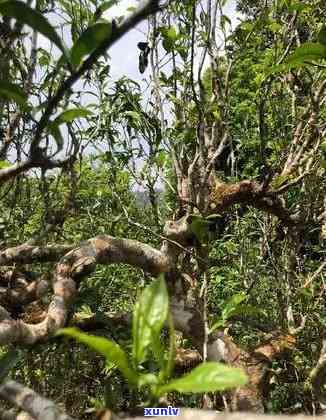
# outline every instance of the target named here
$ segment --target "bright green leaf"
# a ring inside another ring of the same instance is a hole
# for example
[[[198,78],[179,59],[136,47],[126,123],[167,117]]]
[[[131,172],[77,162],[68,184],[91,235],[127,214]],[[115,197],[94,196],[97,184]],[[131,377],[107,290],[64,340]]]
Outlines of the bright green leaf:
[[[172,391],[177,391],[183,393],[200,393],[220,391],[244,385],[247,383],[247,377],[241,369],[229,367],[223,364],[212,362],[206,362],[193,369],[190,373],[178,379],[173,380],[159,389],[160,394]]]
[[[101,354],[105,357],[108,363],[114,363],[119,370],[126,379],[131,383],[136,384],[138,379],[138,375],[130,368],[126,354],[120,346],[112,341],[105,338],[86,334],[75,328],[65,328],[58,331],[56,335],[65,335],[71,337],[75,339],[79,342],[85,344],[92,349]]]
[[[0,161],[0,169],[3,169],[8,167],[12,165],[7,161],[2,161],[4,160]]]
[[[303,4],[302,2],[296,2],[289,5],[288,6],[288,10],[291,12],[296,12],[294,11],[301,12],[307,10],[308,10],[312,7],[311,6],[307,4]]]
[[[161,33],[163,38],[163,42],[162,43],[164,48],[167,52],[171,52],[175,47],[175,44],[179,37],[178,33],[174,27],[171,27],[167,28],[163,27],[162,29],[161,27]]]
[[[296,48],[296,49],[287,61],[290,63],[293,62],[303,62],[307,60],[314,60],[319,59],[326,58],[326,45],[325,45],[318,43],[306,43]]]
[[[30,27],[43,35],[55,44],[62,52],[66,53],[65,48],[61,39],[45,17],[41,13],[34,9],[30,7],[25,3],[21,1],[15,0],[10,0],[6,1],[0,1],[0,14],[15,18],[18,21],[23,24],[30,26]]]
[[[71,122],[77,118],[84,118],[93,114],[92,113],[91,111],[85,108],[73,108],[75,109],[70,109],[62,112],[53,122],[53,124],[59,125],[63,123]]]
[[[23,90],[18,86],[14,84],[10,83],[6,81],[0,81],[0,97],[2,97],[6,99],[11,101],[11,100],[15,102],[23,108],[27,108],[27,96]]]
[[[283,185],[283,184],[289,180],[289,175],[279,175],[281,176],[277,176],[272,182],[271,185],[273,189],[277,189]]]
[[[148,347],[153,345],[153,340],[159,340],[159,335],[167,317],[168,311],[168,294],[163,275],[160,278],[154,281],[148,286],[144,290],[139,300],[137,301],[133,315],[133,324],[132,328],[133,338],[133,347],[132,351],[133,355],[133,359],[136,365],[144,361],[145,359]]]
[[[134,121],[132,122],[139,123],[140,123],[141,118],[139,113],[135,111],[127,111],[123,114],[126,116],[129,117]]]
[[[88,28],[82,33],[80,37],[75,43],[72,48],[70,52],[70,56],[71,62],[74,67],[78,67],[85,56],[92,53],[103,41],[108,39],[111,35],[112,31],[112,27],[111,23],[102,21],[96,23]]]

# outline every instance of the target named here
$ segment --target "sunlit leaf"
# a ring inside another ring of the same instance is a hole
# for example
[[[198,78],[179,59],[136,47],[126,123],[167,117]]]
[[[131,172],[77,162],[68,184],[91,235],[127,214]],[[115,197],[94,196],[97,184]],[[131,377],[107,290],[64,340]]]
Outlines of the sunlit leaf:
[[[70,52],[70,61],[74,67],[78,67],[85,56],[92,53],[96,48],[100,46],[103,41],[107,39],[111,36],[112,31],[112,27],[111,23],[107,22],[98,22],[85,30],[80,37],[75,43],[72,48]]]
[[[0,169],[3,169],[8,167],[12,165],[7,161],[1,160],[0,163]]]
[[[153,344],[153,340],[158,340],[160,332],[166,320],[168,312],[168,295],[163,275],[160,278],[154,281],[148,286],[144,290],[139,300],[137,301],[133,315],[133,325],[132,329],[133,337],[133,359],[136,365],[144,361],[146,356],[148,347]]]
[[[241,369],[229,367],[223,364],[212,362],[206,362],[195,368],[188,374],[178,379],[173,380],[167,384],[159,388],[160,395],[161,394],[172,391],[176,391],[184,393],[199,393],[220,391],[244,385],[247,383],[247,377]]]
[[[48,21],[41,13],[34,9],[30,7],[25,3],[21,1],[15,0],[11,0],[7,1],[0,1],[0,14],[15,18],[15,19],[21,23],[29,26],[36,31],[42,34],[56,45],[62,52],[66,52],[65,48],[61,39],[55,30]]]
[[[123,349],[117,344],[112,341],[105,338],[86,334],[75,328],[66,328],[58,331],[56,335],[63,335],[68,336],[73,338],[79,342],[85,344],[92,349],[101,354],[105,357],[108,363],[114,363],[119,370],[123,375],[131,383],[136,383],[138,379],[137,374],[133,371],[129,365],[127,356]]]
[[[62,112],[53,122],[53,124],[59,125],[63,123],[71,122],[77,118],[85,118],[88,116],[92,115],[91,111],[85,108],[73,108],[75,109],[70,109]]]
[[[299,47],[296,48],[296,49],[289,58],[288,61],[289,63],[294,62],[302,62],[308,60],[314,60],[319,59],[326,58],[326,45],[325,45],[318,43],[313,43],[309,42],[304,44]]]

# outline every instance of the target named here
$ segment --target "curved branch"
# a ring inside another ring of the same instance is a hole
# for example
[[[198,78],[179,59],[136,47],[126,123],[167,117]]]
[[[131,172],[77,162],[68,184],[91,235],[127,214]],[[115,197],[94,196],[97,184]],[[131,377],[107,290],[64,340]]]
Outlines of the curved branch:
[[[56,261],[75,247],[71,245],[58,245],[36,246],[25,244],[16,247],[8,248],[5,250],[0,252],[0,265],[9,265],[14,263],[25,264],[29,264],[35,262],[47,262]]]
[[[3,320],[0,324],[0,345],[9,343],[32,344],[41,340],[45,340],[66,324],[68,312],[77,293],[77,285],[76,281],[93,271],[97,264],[125,263],[139,268],[153,275],[170,271],[172,264],[171,258],[166,254],[146,244],[133,240],[123,239],[105,235],[100,235],[85,242],[65,255],[57,264],[53,280],[53,288],[54,294],[45,319],[37,324],[28,324],[20,320],[13,320],[4,313]],[[64,248],[60,247],[36,247],[24,245],[17,253],[17,248],[4,251],[2,262],[13,261],[25,262],[39,261],[49,261],[49,259],[61,254]]]
[[[222,182],[217,182],[213,188],[210,195],[210,210],[215,213],[223,212],[233,205],[236,204],[245,204],[265,211],[276,216],[288,226],[292,226],[298,223],[297,218],[286,209],[282,200],[279,196],[272,191],[265,190],[262,186],[254,181],[244,180],[237,183],[229,184]]]
[[[52,401],[42,397],[32,390],[14,381],[7,381],[2,385],[0,387],[0,396],[26,412],[36,420],[73,420],[73,418],[61,412]]]

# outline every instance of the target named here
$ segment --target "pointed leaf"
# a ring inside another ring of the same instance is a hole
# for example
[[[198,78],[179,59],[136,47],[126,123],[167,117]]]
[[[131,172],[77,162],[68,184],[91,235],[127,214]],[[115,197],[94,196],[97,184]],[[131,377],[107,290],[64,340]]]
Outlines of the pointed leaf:
[[[76,108],[64,111],[53,121],[49,125],[48,130],[51,135],[55,138],[57,145],[57,153],[63,149],[64,141],[59,128],[61,124],[70,122],[77,118],[84,118],[93,113],[85,108]]]
[[[58,331],[56,335],[65,335],[71,337],[75,339],[79,342],[85,344],[92,349],[101,354],[105,357],[108,363],[114,363],[126,379],[132,383],[136,383],[138,378],[137,374],[129,366],[128,359],[126,354],[120,346],[112,341],[105,338],[86,334],[75,328],[65,328]]]
[[[13,369],[20,359],[22,354],[17,351],[18,350],[12,350],[14,351],[10,351],[3,355],[0,359],[0,384],[6,378],[9,373],[11,369]]]
[[[220,391],[244,385],[246,384],[247,378],[244,372],[240,369],[236,368],[232,368],[223,364],[212,362],[206,362],[193,369],[190,373],[178,379],[173,380],[167,384],[159,388],[160,395],[161,394],[172,391],[177,391],[183,393],[200,393]]]
[[[18,86],[14,84],[4,81],[0,81],[0,97],[2,97],[8,100],[11,100],[15,102],[23,108],[27,108],[27,96],[23,90]]]
[[[102,42],[110,37],[112,32],[112,27],[111,23],[107,22],[98,22],[88,28],[82,33],[80,37],[75,43],[72,48],[70,52],[70,58],[71,62],[74,67],[78,67],[85,56],[92,53]]]
[[[23,24],[30,26],[30,27],[43,35],[55,44],[62,52],[66,52],[65,48],[61,39],[54,29],[47,20],[41,13],[25,4],[24,2],[16,0],[11,0],[7,1],[0,1],[0,14],[15,18],[18,21]]]
[[[91,111],[85,108],[73,108],[75,109],[70,109],[62,112],[53,122],[53,124],[59,125],[63,123],[72,122],[74,119],[79,118],[84,118],[90,115],[93,115]]]
[[[290,57],[289,56],[288,62],[302,62],[308,60],[312,60],[326,58],[326,45],[325,45],[318,43],[305,43],[296,49]]]
[[[133,359],[136,365],[144,361],[146,356],[147,350],[151,344],[153,348],[153,341],[159,339],[159,335],[167,317],[168,311],[168,294],[163,275],[146,287],[140,298],[136,303],[133,318],[133,351],[132,349]]]
[[[318,35],[318,40],[320,44],[325,45],[326,45],[326,25],[323,25],[323,26],[320,31]]]
[[[101,17],[104,12],[110,8],[118,3],[118,1],[116,0],[108,0],[110,1],[105,1],[99,6],[94,15],[95,15],[96,19],[97,18]]]

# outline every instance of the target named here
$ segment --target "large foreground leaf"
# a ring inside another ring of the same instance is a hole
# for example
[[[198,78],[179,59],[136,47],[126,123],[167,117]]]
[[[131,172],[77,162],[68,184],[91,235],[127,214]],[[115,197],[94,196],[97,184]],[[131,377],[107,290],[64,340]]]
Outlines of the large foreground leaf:
[[[145,358],[147,349],[152,343],[152,348],[155,344],[154,339],[156,342],[159,338],[159,334],[167,317],[168,311],[168,294],[163,276],[162,276],[146,287],[142,295],[136,304],[133,316],[133,359],[136,364],[141,363]]]
[[[8,100],[11,100],[15,102],[23,108],[27,108],[27,96],[23,90],[18,86],[14,84],[4,81],[0,81],[0,97],[2,97]]]
[[[21,23],[30,26],[30,27],[43,35],[55,44],[59,49],[65,53],[65,48],[60,38],[53,27],[52,27],[48,21],[41,13],[25,4],[24,2],[16,0],[11,0],[7,1],[0,1],[0,14],[12,17]]]
[[[103,355],[108,363],[114,363],[126,379],[131,383],[137,383],[138,376],[129,366],[128,359],[126,354],[122,348],[117,344],[112,341],[105,338],[86,334],[82,332],[75,328],[66,328],[58,331],[57,335],[65,335],[73,338],[82,343],[86,345],[97,352]]]
[[[70,54],[70,58],[71,62],[74,67],[78,67],[82,60],[82,58],[91,53],[105,40],[111,36],[112,28],[111,23],[107,22],[98,22],[91,26],[82,33],[80,37],[75,43],[72,48]]]
[[[247,377],[241,369],[229,367],[223,364],[212,362],[206,362],[193,369],[190,373],[178,379],[173,380],[159,389],[160,394],[172,391],[177,391],[183,393],[200,393],[220,391],[240,386],[245,385],[247,381]]]

